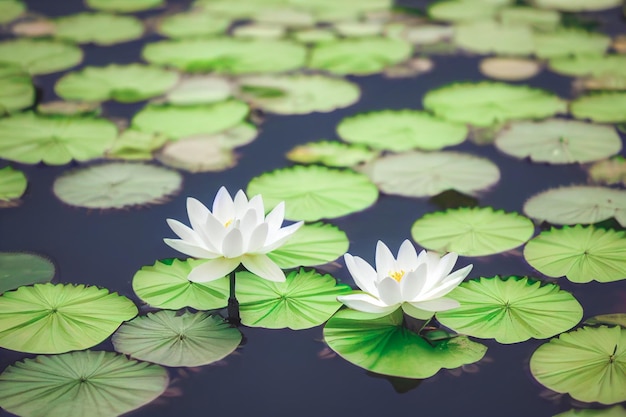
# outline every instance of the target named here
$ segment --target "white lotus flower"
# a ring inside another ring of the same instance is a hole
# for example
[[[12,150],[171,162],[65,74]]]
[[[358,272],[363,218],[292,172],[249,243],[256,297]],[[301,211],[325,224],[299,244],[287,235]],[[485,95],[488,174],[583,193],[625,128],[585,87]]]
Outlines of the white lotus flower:
[[[242,264],[250,272],[268,280],[279,282],[285,281],[285,274],[266,254],[283,245],[304,222],[300,222],[281,228],[284,217],[284,202],[279,203],[266,217],[261,195],[254,196],[250,201],[242,190],[238,190],[233,201],[225,187],[221,187],[215,197],[211,211],[195,198],[187,198],[187,209],[191,228],[174,219],[167,219],[168,225],[181,239],[164,239],[165,243],[176,250],[192,257],[210,259],[189,272],[188,279],[195,282],[205,282],[214,280],[225,276]]]
[[[337,297],[340,301],[352,309],[372,313],[391,313],[401,306],[407,314],[420,319],[430,318],[435,312],[452,309],[459,306],[458,301],[443,297],[460,284],[472,269],[472,264],[450,274],[458,256],[454,253],[449,253],[441,258],[437,253],[422,251],[418,256],[414,247],[409,240],[405,240],[400,247],[397,260],[383,242],[378,241],[376,249],[376,270],[360,257],[355,257],[349,254],[344,255],[346,265],[355,282],[365,293],[353,294]]]

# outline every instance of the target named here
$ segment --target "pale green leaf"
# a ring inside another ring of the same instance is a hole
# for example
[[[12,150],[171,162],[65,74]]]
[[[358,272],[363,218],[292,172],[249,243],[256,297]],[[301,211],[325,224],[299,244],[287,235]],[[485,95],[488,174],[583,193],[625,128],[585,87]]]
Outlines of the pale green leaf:
[[[16,252],[0,252],[0,294],[6,291],[12,290],[22,286],[48,282],[55,276],[55,267],[53,263],[45,257],[36,254]]]

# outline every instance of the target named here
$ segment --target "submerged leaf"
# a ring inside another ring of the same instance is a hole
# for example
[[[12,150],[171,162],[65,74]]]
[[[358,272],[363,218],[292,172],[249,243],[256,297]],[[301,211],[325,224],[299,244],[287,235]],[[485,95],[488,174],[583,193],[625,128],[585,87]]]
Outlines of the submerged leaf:
[[[11,204],[13,200],[19,199],[25,192],[27,185],[27,181],[26,177],[22,171],[16,170],[9,166],[0,169],[0,207],[6,206]]]
[[[0,294],[7,291],[15,289],[22,286],[48,282],[55,276],[55,266],[50,260],[42,256],[30,253],[14,252],[0,252]]]
[[[373,160],[379,153],[371,150],[364,146],[347,144],[336,141],[320,141],[318,142],[311,142],[297,146],[290,150],[286,155],[287,159],[296,162],[306,164],[315,164],[317,163],[331,167],[352,167]]]
[[[592,182],[611,185],[620,183],[626,186],[626,159],[620,156],[619,156],[603,161],[598,161],[590,166],[588,171]]]

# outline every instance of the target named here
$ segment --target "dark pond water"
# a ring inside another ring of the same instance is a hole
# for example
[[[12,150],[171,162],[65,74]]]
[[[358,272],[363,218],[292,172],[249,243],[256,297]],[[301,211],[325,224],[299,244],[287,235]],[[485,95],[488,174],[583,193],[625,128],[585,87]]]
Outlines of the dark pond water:
[[[485,359],[476,364],[452,371],[443,370],[433,377],[422,381],[393,380],[372,374],[332,354],[322,341],[322,327],[300,331],[241,328],[246,343],[220,363],[195,369],[172,369],[172,393],[130,414],[136,416],[319,417],[419,416],[442,417],[474,416],[491,417],[548,417],[572,408],[576,403],[569,396],[552,394],[532,379],[529,370],[529,357],[544,340],[503,346],[491,340],[482,341],[488,348]],[[295,145],[323,138],[336,139],[335,127],[342,117],[364,111],[383,109],[420,108],[424,92],[454,81],[484,80],[477,68],[478,58],[459,56],[434,56],[436,70],[413,79],[385,79],[380,76],[349,77],[362,87],[362,97],[355,105],[329,113],[303,116],[266,116],[257,140],[241,149],[237,167],[220,173],[184,174],[183,191],[165,204],[135,209],[112,211],[85,210],[64,205],[52,194],[53,179],[77,164],[59,167],[10,164],[26,172],[30,184],[21,206],[0,212],[0,251],[25,251],[43,254],[53,259],[58,269],[55,282],[87,283],[108,288],[139,302],[132,292],[131,280],[135,271],[157,259],[180,256],[161,241],[172,234],[164,219],[186,219],[185,197],[194,196],[209,205],[221,184],[233,191],[245,187],[253,176],[290,164],[282,155]],[[520,212],[524,201],[535,193],[555,186],[586,183],[587,173],[579,166],[551,166],[516,160],[498,152],[495,148],[466,142],[453,148],[489,158],[501,169],[501,181],[478,198],[479,205]],[[376,205],[368,210],[330,221],[345,231],[350,239],[350,252],[373,262],[375,241],[382,240],[395,251],[410,234],[411,224],[419,217],[440,208],[431,201],[381,195]],[[574,284],[561,278],[560,287],[573,293],[583,306],[585,316],[624,311],[626,303],[626,282]],[[501,275],[538,275],[521,257],[521,250],[482,258],[461,258],[458,265],[475,264],[470,277]],[[83,66],[136,62],[143,44],[159,38],[153,35],[142,40],[109,47],[83,46],[86,56]],[[69,14],[84,9],[80,1],[32,1],[27,1],[29,9],[51,16]],[[545,71],[527,84],[548,89],[565,98],[572,97],[571,80]],[[626,31],[626,26],[616,11],[592,15],[603,22],[602,30],[611,33]],[[108,102],[104,106],[105,116],[129,118],[144,104],[126,105]],[[61,73],[38,77],[36,82],[47,100],[54,97],[52,86]],[[28,355],[0,349],[0,370]],[[326,269],[340,280],[353,285],[352,280],[341,262]],[[93,349],[113,350],[108,341]]]

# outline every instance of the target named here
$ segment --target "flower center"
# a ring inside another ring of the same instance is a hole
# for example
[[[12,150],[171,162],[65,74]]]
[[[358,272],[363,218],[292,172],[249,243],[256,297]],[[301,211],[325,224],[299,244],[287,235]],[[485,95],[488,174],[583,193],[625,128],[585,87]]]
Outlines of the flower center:
[[[229,220],[225,222],[224,227],[226,228],[230,226],[232,224],[233,220],[234,219],[229,219]]]
[[[398,271],[391,271],[389,272],[389,276],[398,282],[400,282],[405,274],[405,272],[404,270],[400,270]]]

